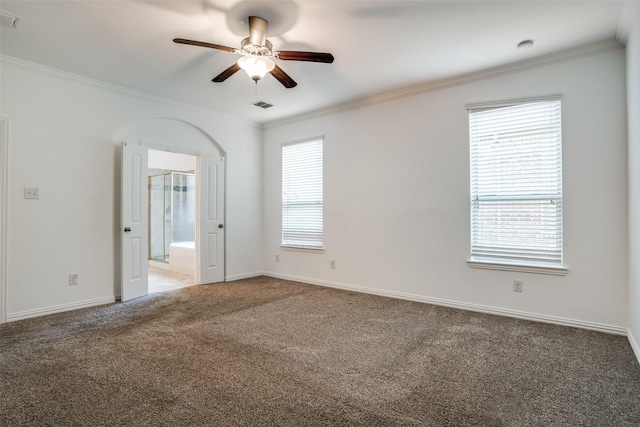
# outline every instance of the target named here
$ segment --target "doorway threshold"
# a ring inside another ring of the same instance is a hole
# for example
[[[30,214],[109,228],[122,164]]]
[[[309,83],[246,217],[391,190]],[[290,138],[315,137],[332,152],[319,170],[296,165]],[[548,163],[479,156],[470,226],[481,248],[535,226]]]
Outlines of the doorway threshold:
[[[157,262],[149,262],[148,269],[148,275],[149,293],[164,292],[184,288],[195,284],[194,276],[182,273],[175,272],[159,266]]]

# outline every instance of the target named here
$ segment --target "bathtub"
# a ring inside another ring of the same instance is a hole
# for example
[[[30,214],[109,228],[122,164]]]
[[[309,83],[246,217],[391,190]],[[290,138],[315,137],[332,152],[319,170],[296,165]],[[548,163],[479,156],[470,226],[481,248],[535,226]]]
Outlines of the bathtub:
[[[195,241],[188,241],[186,242],[174,242],[170,244],[169,257],[169,269],[176,272],[192,275],[192,277],[195,273]]]

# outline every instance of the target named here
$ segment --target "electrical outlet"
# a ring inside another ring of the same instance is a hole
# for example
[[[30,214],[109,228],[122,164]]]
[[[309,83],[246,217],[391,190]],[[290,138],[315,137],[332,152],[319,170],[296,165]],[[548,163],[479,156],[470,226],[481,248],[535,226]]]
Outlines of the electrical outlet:
[[[74,274],[69,274],[69,285],[77,285],[78,283],[78,274],[76,273],[72,273]]]
[[[513,291],[516,292],[522,292],[523,290],[523,284],[522,280],[514,280],[513,283]]]
[[[39,188],[26,188],[25,186],[24,191],[24,199],[39,199]]]
[[[275,261],[278,262],[280,261],[280,255],[276,254],[275,257]]]
[[[330,263],[330,267],[331,269],[335,269],[336,267],[336,265],[335,260],[331,260]]]

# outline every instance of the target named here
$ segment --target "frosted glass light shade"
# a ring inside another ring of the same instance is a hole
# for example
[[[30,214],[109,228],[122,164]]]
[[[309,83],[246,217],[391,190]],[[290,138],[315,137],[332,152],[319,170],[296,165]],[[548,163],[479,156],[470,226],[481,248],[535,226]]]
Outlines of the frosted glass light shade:
[[[248,55],[241,58],[237,61],[238,66],[244,70],[249,76],[251,78],[256,82],[264,77],[266,74],[274,69],[275,65],[270,59],[264,57],[258,56]]]

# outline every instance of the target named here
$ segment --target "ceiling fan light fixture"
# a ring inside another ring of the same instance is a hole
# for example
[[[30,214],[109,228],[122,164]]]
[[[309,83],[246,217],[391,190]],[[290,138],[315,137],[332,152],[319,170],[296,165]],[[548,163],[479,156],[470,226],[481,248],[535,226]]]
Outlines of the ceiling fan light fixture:
[[[247,55],[240,58],[237,62],[238,66],[244,70],[249,76],[252,79],[256,82],[263,78],[266,74],[273,70],[275,66],[274,62],[267,58],[260,56]]]

